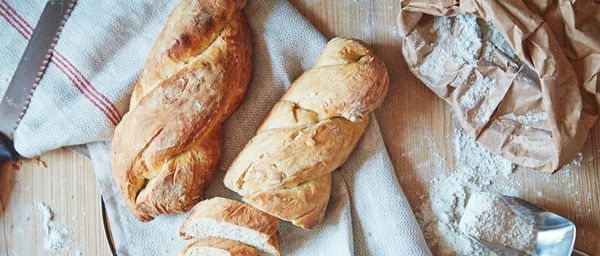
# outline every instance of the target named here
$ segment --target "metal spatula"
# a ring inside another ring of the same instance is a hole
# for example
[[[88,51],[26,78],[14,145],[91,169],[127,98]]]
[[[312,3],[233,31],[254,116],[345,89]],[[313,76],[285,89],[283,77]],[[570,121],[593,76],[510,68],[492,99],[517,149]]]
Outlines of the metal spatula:
[[[523,220],[533,220],[533,225],[536,232],[535,242],[528,252],[521,251],[501,245],[482,240],[471,235],[467,234],[470,238],[476,241],[497,255],[532,255],[547,256],[590,255],[574,249],[576,233],[576,228],[573,222],[556,214],[549,212],[526,201],[515,197],[500,195],[496,195],[501,203],[505,204],[517,217]]]

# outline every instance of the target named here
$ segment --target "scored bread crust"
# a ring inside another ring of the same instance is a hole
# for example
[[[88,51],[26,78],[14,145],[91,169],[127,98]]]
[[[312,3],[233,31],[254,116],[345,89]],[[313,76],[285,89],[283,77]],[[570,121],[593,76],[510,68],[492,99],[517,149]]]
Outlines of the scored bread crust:
[[[289,220],[295,225],[305,228],[314,227],[319,221],[323,219],[328,202],[331,189],[331,175],[324,175],[320,177],[301,184],[302,185],[276,190],[270,190],[259,193],[251,194],[243,199],[250,204],[258,205],[262,208],[261,210],[285,220]]]
[[[201,253],[199,255],[214,256],[203,250],[210,249],[216,250],[220,252],[220,255],[237,256],[257,256],[257,250],[253,247],[249,245],[236,241],[222,238],[214,237],[208,237],[201,240],[192,242],[184,248],[178,253],[178,256],[193,256],[198,255],[193,253],[195,250]]]
[[[388,75],[384,64],[365,44],[357,40],[341,38],[335,38],[328,43],[313,69],[307,71],[298,78],[276,104],[258,129],[256,135],[248,143],[231,165],[225,176],[224,182],[227,187],[241,195],[244,201],[263,211],[306,229],[312,228],[322,220],[329,198],[331,187],[331,172],[343,164],[350,155],[367,127],[369,114],[382,103],[388,88]]]
[[[193,207],[180,229],[180,235],[185,239],[200,239],[209,236],[214,236],[228,239],[235,240],[249,244],[260,250],[259,244],[269,249],[268,251],[275,255],[279,255],[279,223],[278,219],[245,203],[229,199],[218,197],[202,201]],[[224,223],[243,228],[248,232],[254,232],[260,236],[260,241],[244,241],[239,237],[234,237],[228,234],[222,233],[215,233],[201,226],[203,221],[211,221],[205,225],[213,226]],[[210,234],[201,234],[196,230],[203,230],[199,231]]]
[[[114,179],[129,210],[140,220],[149,221],[159,214],[183,212],[189,209],[202,198],[203,191],[212,179],[214,171],[220,158],[221,134],[221,124],[241,102],[251,78],[252,64],[251,57],[252,47],[249,27],[242,11],[245,1],[237,0],[183,0],[173,11],[152,50],[133,92],[129,111],[115,129],[112,146],[112,164]]]

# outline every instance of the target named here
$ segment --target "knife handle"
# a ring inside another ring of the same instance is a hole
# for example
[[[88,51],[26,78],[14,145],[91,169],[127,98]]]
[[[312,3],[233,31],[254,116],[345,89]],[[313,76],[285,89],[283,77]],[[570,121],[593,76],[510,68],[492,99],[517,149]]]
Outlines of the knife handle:
[[[17,159],[18,155],[14,148],[14,145],[11,140],[9,140],[6,136],[1,133],[0,134],[0,164],[8,160],[13,160],[13,161]]]

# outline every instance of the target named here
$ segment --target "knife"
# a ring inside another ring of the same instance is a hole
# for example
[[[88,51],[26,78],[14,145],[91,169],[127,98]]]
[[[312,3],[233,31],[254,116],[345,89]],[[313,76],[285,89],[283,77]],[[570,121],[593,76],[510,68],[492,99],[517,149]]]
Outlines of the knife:
[[[49,0],[46,4],[29,41],[22,57],[3,97],[0,101],[0,163],[7,160],[15,160],[17,156],[12,140],[16,129],[21,119],[27,110],[32,95],[42,77],[50,59],[53,49],[57,42],[61,31],[75,4],[76,0]]]

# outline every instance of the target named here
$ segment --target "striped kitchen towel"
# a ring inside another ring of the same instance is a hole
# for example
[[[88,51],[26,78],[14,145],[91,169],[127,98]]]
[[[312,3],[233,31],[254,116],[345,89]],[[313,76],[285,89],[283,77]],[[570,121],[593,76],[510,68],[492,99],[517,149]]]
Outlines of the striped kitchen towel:
[[[114,128],[128,108],[128,99],[131,87],[169,13],[178,1],[137,1],[131,4],[119,4],[121,1],[80,1],[65,25],[46,72],[34,94],[28,110],[16,131],[14,136],[15,148],[21,154],[27,157],[35,156],[47,151],[65,146],[84,144],[97,141],[110,140]],[[45,1],[12,1],[0,0],[0,57],[0,97],[4,94],[43,8]]]

